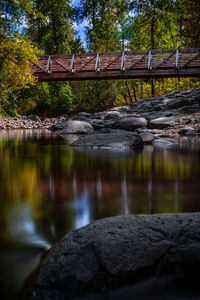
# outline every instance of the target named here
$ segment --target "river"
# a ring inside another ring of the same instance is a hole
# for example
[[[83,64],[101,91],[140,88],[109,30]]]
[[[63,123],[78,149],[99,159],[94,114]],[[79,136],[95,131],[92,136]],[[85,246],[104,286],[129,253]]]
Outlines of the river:
[[[75,150],[57,135],[47,130],[0,130],[0,247],[0,282],[2,299],[15,299],[23,286],[25,280],[38,264],[41,254],[70,230],[84,226],[96,219],[124,214],[142,214],[184,212],[195,212],[200,211],[200,138],[188,139],[182,138],[178,148],[163,149],[146,146],[142,149],[123,153],[117,152],[90,150]]]

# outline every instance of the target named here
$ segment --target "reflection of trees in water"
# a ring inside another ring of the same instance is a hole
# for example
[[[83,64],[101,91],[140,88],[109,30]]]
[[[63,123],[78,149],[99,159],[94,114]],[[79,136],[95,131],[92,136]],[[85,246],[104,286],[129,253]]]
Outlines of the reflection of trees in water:
[[[97,218],[130,213],[149,213],[199,210],[199,205],[197,200],[200,190],[198,183],[200,171],[199,157],[196,153],[192,155],[185,152],[179,152],[154,150],[151,146],[146,152],[132,152],[121,155],[119,152],[116,156],[108,155],[104,156],[88,153],[74,152],[62,141],[58,141],[47,137],[37,140],[30,140],[31,134],[27,140],[20,139],[20,134],[17,138],[0,140],[0,190],[1,215],[0,222],[2,235],[4,231],[6,237],[11,236],[10,228],[16,228],[21,236],[31,235],[28,229],[32,228],[36,237],[43,237],[44,242],[53,242],[62,236],[66,231],[83,226]],[[24,207],[28,207],[28,213],[24,215]],[[11,216],[9,212],[16,211],[16,216]],[[19,225],[23,215],[23,219],[21,223],[25,233]]]
[[[7,140],[5,141],[12,140],[17,140],[15,139],[26,140],[33,139],[38,140],[42,138],[43,139],[49,140],[50,139],[58,139],[58,138],[57,134],[47,129],[28,129],[30,130],[25,129],[21,129],[3,130],[1,128],[0,133],[0,142],[3,140]]]

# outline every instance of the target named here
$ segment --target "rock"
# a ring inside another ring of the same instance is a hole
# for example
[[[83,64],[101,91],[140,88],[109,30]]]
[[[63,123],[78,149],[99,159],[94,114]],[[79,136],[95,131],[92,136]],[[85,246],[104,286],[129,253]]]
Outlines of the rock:
[[[190,105],[192,100],[190,99],[192,98],[186,98],[182,97],[181,99],[175,99],[170,101],[166,104],[166,108],[169,109],[176,109],[181,107]]]
[[[112,120],[115,119],[113,120],[118,119],[120,118],[120,113],[117,111],[109,111],[105,114],[104,119],[106,120],[110,120],[110,119]]]
[[[192,105],[188,107],[180,107],[178,110],[179,113],[190,114],[192,114],[200,111],[200,106],[199,104],[195,104],[193,105]]]
[[[128,130],[131,131],[137,128],[141,127],[145,127],[147,126],[147,122],[145,118],[139,117],[123,117],[119,120],[114,123],[113,128],[118,129]]]
[[[184,135],[195,135],[195,132],[194,128],[190,127],[183,127],[185,128],[181,128],[178,132],[179,134]]]
[[[86,112],[80,112],[72,117],[75,119],[76,118],[82,117],[86,117],[87,118],[91,116],[91,114]]]
[[[28,299],[33,300],[48,300],[52,299],[56,300],[73,299],[87,299],[87,295],[91,297],[98,293],[105,292],[123,286],[123,283],[130,284],[150,278],[160,277],[166,274],[181,274],[190,270],[197,270],[200,263],[200,213],[190,213],[186,214],[174,214],[140,215],[121,216],[98,220],[83,228],[72,231],[66,235],[50,249],[42,261],[37,271],[36,276],[32,281],[32,285]]]
[[[147,131],[148,130],[144,127],[140,127],[142,128],[138,128],[135,130],[134,131],[138,133],[142,133]]]
[[[83,147],[95,149],[109,150],[113,150],[120,151],[127,150],[133,148],[142,147],[143,145],[142,139],[139,135],[129,132],[121,130],[119,131],[117,130],[113,133],[95,133],[80,137],[77,141],[75,141],[72,145],[76,147]]]
[[[86,121],[88,121],[92,115],[92,114],[84,112],[80,112],[78,113],[71,118],[71,120]]]
[[[178,146],[178,141],[174,139],[168,138],[157,138],[159,139],[155,139],[153,142],[153,145],[157,147],[166,147],[166,148],[170,147],[174,147]]]
[[[40,119],[38,116],[34,115],[30,115],[26,116],[26,119],[33,121],[39,121]]]
[[[67,141],[68,144],[71,144],[78,140],[82,135],[80,134],[60,134],[60,135],[63,139]]]
[[[62,126],[62,130],[60,127],[59,133],[62,134],[67,134],[71,133],[82,134],[94,131],[94,129],[90,123],[82,121],[78,121],[68,120],[70,121],[63,122]]]
[[[87,121],[95,128],[93,129],[97,130],[103,128],[108,128],[112,127],[115,123],[115,121],[113,120],[109,120],[95,119],[91,119]]]
[[[174,125],[175,121],[175,119],[173,118],[166,117],[162,117],[160,118],[154,119],[150,121],[149,126],[150,128],[155,129],[159,129],[166,128],[170,126]]]
[[[151,143],[155,138],[153,134],[148,132],[141,132],[143,133],[139,133],[139,134],[143,141],[143,143]]]

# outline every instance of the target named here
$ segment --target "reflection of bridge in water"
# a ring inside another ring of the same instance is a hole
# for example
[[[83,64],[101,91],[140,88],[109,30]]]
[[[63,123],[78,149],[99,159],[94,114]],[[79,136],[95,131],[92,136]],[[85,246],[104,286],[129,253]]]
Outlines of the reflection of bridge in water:
[[[39,57],[39,61],[37,63],[33,63],[34,74],[38,77],[39,81],[59,81],[92,80],[123,79],[146,78],[158,78],[181,77],[200,77],[200,48],[194,49],[174,49],[168,50],[134,51],[118,52],[96,53],[73,54],[44,56]]]

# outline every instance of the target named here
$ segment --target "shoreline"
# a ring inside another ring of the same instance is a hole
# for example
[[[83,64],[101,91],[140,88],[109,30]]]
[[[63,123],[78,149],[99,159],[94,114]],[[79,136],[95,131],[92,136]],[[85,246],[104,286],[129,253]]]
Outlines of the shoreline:
[[[71,117],[67,115],[59,116],[55,118],[41,118],[35,115],[23,116],[20,118],[0,118],[0,130],[15,129],[48,129],[56,133],[74,147],[96,149],[123,151],[128,149],[140,147],[146,144],[159,144],[165,147],[169,147],[177,145],[177,141],[182,135],[190,138],[200,136],[200,89],[185,91],[178,91],[164,95],[136,102],[125,106],[115,107],[99,113],[91,113],[81,112]]]

